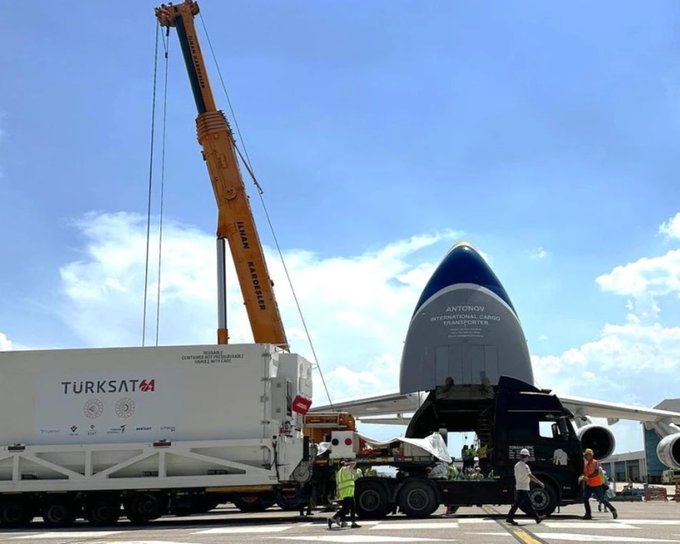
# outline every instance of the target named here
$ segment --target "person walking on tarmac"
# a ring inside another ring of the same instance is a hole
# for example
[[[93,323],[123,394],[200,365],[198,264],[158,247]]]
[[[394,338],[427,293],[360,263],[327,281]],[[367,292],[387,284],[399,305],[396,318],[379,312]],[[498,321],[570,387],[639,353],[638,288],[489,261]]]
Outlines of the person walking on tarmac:
[[[506,522],[513,525],[519,525],[513,518],[518,508],[522,508],[526,513],[534,518],[537,524],[541,522],[544,517],[537,514],[532,505],[529,497],[530,483],[532,481],[541,487],[545,487],[545,484],[532,474],[527,462],[530,456],[529,449],[523,448],[520,452],[520,460],[514,465],[515,489],[515,497],[514,502],[506,518]]]
[[[344,459],[341,467],[336,474],[336,479],[337,495],[341,502],[341,509],[326,521],[330,530],[334,522],[339,527],[346,527],[345,517],[349,512],[351,521],[351,528],[358,528],[361,526],[356,523],[356,507],[354,498],[355,484],[356,479],[360,478],[362,474],[360,470],[356,468],[356,462],[351,459]]]
[[[617,519],[618,515],[617,511],[611,504],[605,496],[603,488],[604,480],[601,472],[599,463],[594,457],[594,453],[592,449],[588,448],[584,450],[584,462],[583,475],[578,478],[584,481],[584,486],[583,499],[585,510],[585,514],[582,519],[590,520],[593,519],[590,504],[590,498],[593,494],[599,502],[611,511],[613,518]]]

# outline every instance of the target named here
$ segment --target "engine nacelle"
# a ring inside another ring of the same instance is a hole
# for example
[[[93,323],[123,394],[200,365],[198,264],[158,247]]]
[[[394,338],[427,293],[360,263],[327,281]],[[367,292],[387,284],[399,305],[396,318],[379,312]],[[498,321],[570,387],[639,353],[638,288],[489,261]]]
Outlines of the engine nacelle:
[[[661,462],[669,468],[676,469],[680,469],[680,433],[674,433],[663,438],[659,443],[657,447],[657,455]]]
[[[594,458],[600,460],[605,458],[612,454],[615,448],[615,437],[609,428],[593,424],[589,424],[577,429],[577,435],[581,443],[583,451],[588,448],[593,450],[594,454]]]

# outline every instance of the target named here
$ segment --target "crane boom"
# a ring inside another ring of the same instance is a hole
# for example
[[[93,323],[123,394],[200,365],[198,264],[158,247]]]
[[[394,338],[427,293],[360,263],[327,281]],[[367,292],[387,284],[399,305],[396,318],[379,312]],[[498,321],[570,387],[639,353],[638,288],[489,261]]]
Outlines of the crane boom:
[[[198,112],[196,122],[198,139],[203,151],[218,208],[217,244],[218,258],[218,343],[227,344],[229,336],[226,324],[226,308],[224,259],[225,255],[225,239],[229,244],[255,342],[275,344],[288,350],[288,343],[259,238],[238,163],[233,133],[223,113],[217,109],[205,66],[193,18],[199,11],[198,4],[192,0],[186,0],[178,5],[162,5],[155,10],[160,26],[176,28]]]

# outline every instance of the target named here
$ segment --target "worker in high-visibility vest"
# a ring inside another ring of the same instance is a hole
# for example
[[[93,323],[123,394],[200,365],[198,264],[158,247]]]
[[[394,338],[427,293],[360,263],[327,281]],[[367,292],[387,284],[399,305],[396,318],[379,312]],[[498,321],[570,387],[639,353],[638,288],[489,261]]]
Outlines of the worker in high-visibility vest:
[[[361,471],[356,468],[356,462],[351,459],[344,459],[341,467],[336,474],[336,482],[337,496],[341,503],[341,509],[328,520],[328,528],[331,529],[334,522],[339,527],[346,527],[345,517],[349,512],[351,521],[351,528],[358,528],[361,526],[356,523],[356,509],[354,497],[355,485],[355,481],[362,476]]]
[[[579,477],[579,481],[584,481],[584,486],[583,499],[585,510],[585,514],[582,519],[592,520],[591,508],[589,502],[590,496],[595,495],[596,499],[611,511],[613,518],[617,519],[618,515],[617,511],[611,504],[604,495],[603,487],[604,479],[601,472],[599,463],[594,457],[594,453],[592,449],[588,448],[584,452],[584,462],[583,475]]]

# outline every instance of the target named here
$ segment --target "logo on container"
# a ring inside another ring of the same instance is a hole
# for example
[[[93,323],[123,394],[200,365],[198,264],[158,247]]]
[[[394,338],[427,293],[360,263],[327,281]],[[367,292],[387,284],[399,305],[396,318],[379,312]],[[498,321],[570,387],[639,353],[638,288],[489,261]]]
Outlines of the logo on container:
[[[125,431],[126,425],[122,425],[118,427],[113,427],[108,430],[106,434],[123,434]]]
[[[133,400],[129,398],[122,398],[117,401],[114,408],[117,416],[123,418],[127,418],[131,417],[134,413],[135,409],[135,404]]]
[[[155,392],[155,378],[147,378],[141,379],[137,378],[135,379],[84,380],[61,381],[62,391],[63,395],[97,394],[108,393]]]
[[[91,419],[97,418],[101,416],[104,410],[104,404],[98,399],[89,399],[84,406],[84,412],[85,416]]]

